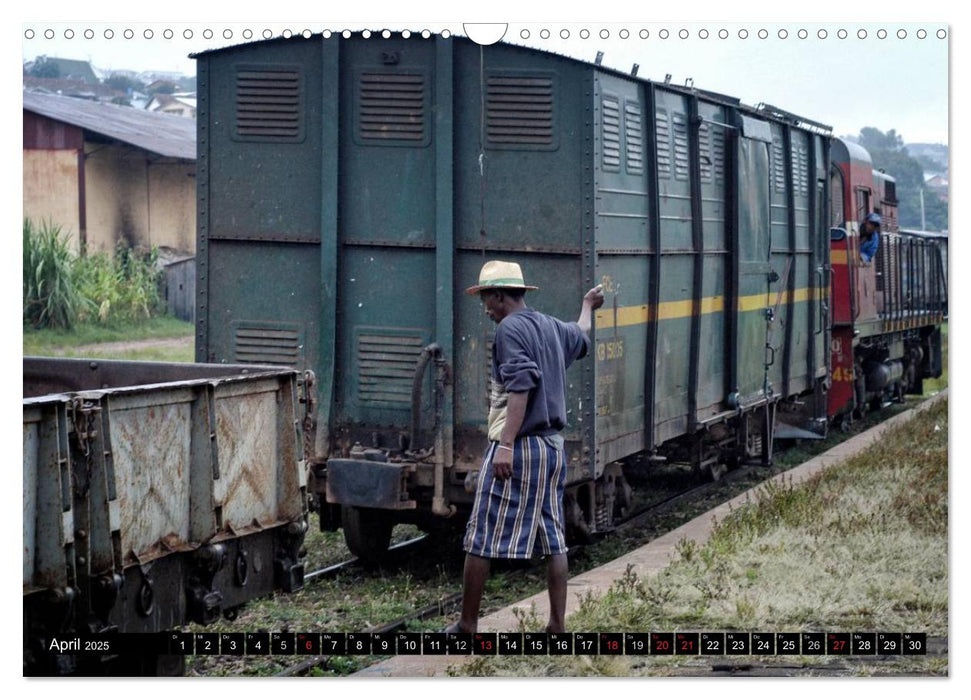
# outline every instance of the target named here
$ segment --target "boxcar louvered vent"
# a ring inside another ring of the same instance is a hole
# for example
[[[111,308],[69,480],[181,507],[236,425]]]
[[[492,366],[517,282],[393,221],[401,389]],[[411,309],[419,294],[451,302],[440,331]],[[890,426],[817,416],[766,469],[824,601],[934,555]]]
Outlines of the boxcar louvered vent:
[[[302,343],[300,329],[294,325],[246,323],[237,325],[233,328],[233,349],[234,361],[238,363],[273,364],[292,366],[300,364],[302,357]]]
[[[712,171],[711,130],[708,122],[701,122],[699,129],[699,166],[701,181],[704,183],[710,183],[712,179]]]
[[[602,103],[602,135],[603,163],[604,169],[618,171],[620,166],[620,112],[618,99],[614,97],[604,96]]]
[[[662,110],[657,110],[655,117],[657,146],[657,167],[659,177],[670,178],[672,173],[671,156],[671,140],[670,127],[666,111]]]
[[[358,119],[359,136],[362,140],[383,142],[390,141],[421,142],[426,141],[426,85],[425,76],[421,74],[364,72],[360,74],[359,112]]]
[[[808,196],[808,152],[806,147],[803,143],[795,144],[794,142],[792,150],[792,169],[793,187],[796,193],[804,196]]]
[[[554,94],[552,77],[493,76],[486,79],[486,135],[488,145],[552,146],[554,142],[553,126],[554,116]]]
[[[641,174],[643,170],[643,133],[641,108],[637,103],[625,102],[625,128],[627,169],[630,174]]]
[[[680,113],[673,113],[672,117],[674,136],[674,166],[675,178],[678,180],[687,180],[689,160],[688,151],[688,131],[686,117]]]
[[[301,81],[298,70],[278,68],[239,68],[236,74],[236,137],[245,140],[272,140],[293,141],[302,139]]]
[[[377,402],[407,407],[411,405],[412,384],[423,343],[421,336],[397,334],[389,330],[371,329],[359,332],[357,340],[358,382],[358,397],[363,402]]]
[[[771,150],[771,165],[772,181],[776,192],[784,193],[786,188],[785,173],[785,153],[781,137],[774,135]]]
[[[714,126],[712,130],[712,147],[714,174],[716,183],[721,184],[724,182],[725,172],[725,134],[723,126]]]

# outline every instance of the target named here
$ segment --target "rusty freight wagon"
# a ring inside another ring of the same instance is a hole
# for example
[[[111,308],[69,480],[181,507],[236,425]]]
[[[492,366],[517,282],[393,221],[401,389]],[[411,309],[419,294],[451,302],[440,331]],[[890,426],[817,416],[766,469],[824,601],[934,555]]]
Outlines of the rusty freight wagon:
[[[23,367],[23,541],[24,670],[27,675],[97,672],[140,675],[178,670],[185,657],[172,657],[173,668],[147,666],[155,661],[151,655],[131,660],[137,667],[118,667],[118,660],[90,654],[59,654],[51,648],[53,640],[101,632],[160,632],[194,621],[205,624],[233,614],[243,603],[276,590],[294,591],[304,583],[300,551],[307,524],[301,397],[302,376],[294,370],[280,367],[199,365],[27,357]]]
[[[268,40],[198,54],[198,362],[279,363],[314,371],[319,380],[312,476],[324,528],[342,523],[351,549],[363,557],[380,558],[394,523],[409,521],[430,528],[468,506],[486,442],[486,399],[493,328],[475,299],[462,294],[486,259],[516,259],[539,289],[526,297],[530,305],[561,318],[574,318],[583,292],[603,282],[608,300],[596,316],[591,357],[568,371],[567,530],[585,534],[607,530],[630,496],[621,466],[632,457],[679,460],[717,475],[726,462],[770,457],[777,409],[801,408],[786,419],[790,435],[825,430],[828,352],[829,128],[772,108],[753,109],[730,97],[647,80],[551,53],[502,44],[484,47],[462,38],[351,35]]]

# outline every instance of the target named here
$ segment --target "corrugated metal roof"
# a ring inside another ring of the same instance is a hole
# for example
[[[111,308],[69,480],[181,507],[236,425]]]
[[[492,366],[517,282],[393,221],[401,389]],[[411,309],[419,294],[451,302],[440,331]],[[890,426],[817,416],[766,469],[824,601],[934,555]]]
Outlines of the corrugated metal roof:
[[[196,127],[194,119],[140,110],[134,108],[100,103],[67,97],[23,92],[23,109],[91,131],[163,156],[192,160],[196,160]]]

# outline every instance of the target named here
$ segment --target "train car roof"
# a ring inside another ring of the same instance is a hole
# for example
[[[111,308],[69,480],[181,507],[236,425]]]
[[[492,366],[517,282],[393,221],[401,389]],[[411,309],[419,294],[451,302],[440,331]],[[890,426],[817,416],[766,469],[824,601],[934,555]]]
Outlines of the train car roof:
[[[855,162],[865,163],[872,167],[872,160],[868,152],[865,148],[854,142],[841,138],[834,138],[834,142],[843,147],[847,151],[848,159]]]
[[[782,121],[794,126],[825,135],[831,135],[832,127],[763,103],[757,106],[745,105],[740,99],[720,93],[696,88],[692,85],[679,85],[667,82],[654,81],[615,69],[549,50],[530,47],[511,42],[501,41],[502,46],[537,54],[543,54],[588,67],[604,73],[647,84],[652,84],[689,95],[696,95],[721,104],[737,108],[754,116]],[[306,37],[298,34],[292,37],[274,37],[227,46],[189,54],[190,58],[195,59],[256,46],[323,38],[323,32]],[[423,37],[420,32],[412,32],[410,39],[429,40],[437,35],[433,34],[427,38]],[[471,43],[476,43],[471,39],[461,35],[454,35],[450,38]],[[351,37],[361,37],[364,30],[351,32]],[[373,35],[380,36],[384,29],[371,30]],[[401,37],[401,31],[393,31],[391,37]],[[333,36],[341,37],[340,32],[334,32]]]

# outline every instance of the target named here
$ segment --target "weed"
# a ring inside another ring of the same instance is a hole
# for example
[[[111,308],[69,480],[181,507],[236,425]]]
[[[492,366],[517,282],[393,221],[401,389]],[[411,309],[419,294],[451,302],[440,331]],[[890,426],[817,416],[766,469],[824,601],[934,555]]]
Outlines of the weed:
[[[629,563],[623,575],[613,584],[612,588],[621,594],[630,596],[634,594],[638,587],[638,577],[634,569],[634,565]]]
[[[698,552],[698,544],[693,540],[683,537],[675,544],[675,550],[682,562],[690,562]]]
[[[649,580],[641,589],[641,593],[643,598],[648,605],[659,612],[669,603],[674,600],[677,594],[669,580],[669,576],[663,570],[659,575]]]
[[[159,291],[161,274],[157,264],[157,250],[139,251],[119,242],[112,257],[102,252],[78,258],[73,265],[80,293],[91,302],[91,307],[97,310],[94,314],[81,314],[81,319],[102,324],[150,318],[163,312],[162,299]]]
[[[139,251],[120,243],[112,256],[102,253],[78,256],[72,252],[67,238],[58,226],[45,221],[37,228],[28,218],[23,221],[23,320],[30,328],[72,329],[78,322],[104,325],[150,318],[165,312],[160,291],[161,272],[157,263],[157,250]]]
[[[518,625],[519,631],[523,633],[539,629],[543,629],[543,625],[538,615],[534,604],[531,604],[528,610],[518,607],[514,607],[512,611]]]
[[[62,235],[61,227],[45,221],[36,229],[29,219],[23,220],[23,321],[34,328],[55,328],[70,329],[90,305],[76,285],[72,267],[73,258],[66,235]]]

